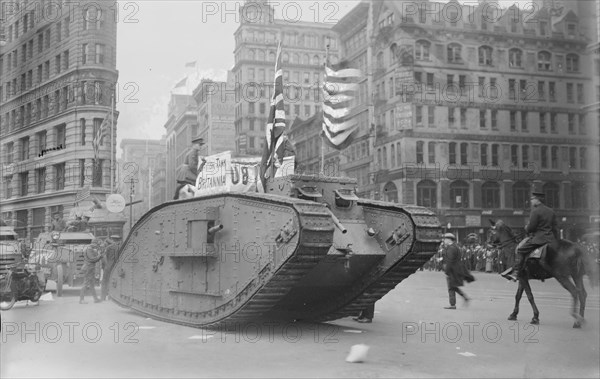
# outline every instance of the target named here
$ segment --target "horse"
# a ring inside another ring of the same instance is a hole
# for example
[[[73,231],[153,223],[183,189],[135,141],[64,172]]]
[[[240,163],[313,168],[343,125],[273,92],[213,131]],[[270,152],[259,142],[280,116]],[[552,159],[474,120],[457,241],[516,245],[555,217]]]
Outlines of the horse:
[[[529,283],[529,279],[545,280],[554,277],[571,295],[573,299],[571,314],[575,320],[572,328],[580,328],[584,322],[584,314],[587,294],[583,282],[583,277],[586,273],[592,287],[597,285],[598,277],[597,266],[591,262],[590,258],[578,244],[567,240],[559,240],[556,248],[547,245],[546,255],[538,259],[531,259],[527,258],[522,272],[518,278],[518,287],[515,297],[515,307],[507,320],[516,320],[519,310],[519,304],[524,290],[534,312],[531,324],[539,325],[539,311],[535,303],[531,288]],[[520,236],[525,236],[525,232],[517,237],[508,225],[501,220],[489,220],[492,225],[488,238],[490,244],[499,244],[500,249],[509,249],[508,253],[516,254],[516,249]],[[579,303],[579,315],[577,311],[577,303]]]

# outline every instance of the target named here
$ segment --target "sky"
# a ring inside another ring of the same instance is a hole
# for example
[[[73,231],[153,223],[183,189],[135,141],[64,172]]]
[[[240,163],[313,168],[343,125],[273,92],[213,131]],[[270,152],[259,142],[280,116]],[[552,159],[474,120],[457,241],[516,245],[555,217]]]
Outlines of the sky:
[[[233,67],[234,33],[240,24],[233,10],[244,1],[156,0],[139,1],[118,1],[119,11],[115,19],[117,23],[117,68],[119,72],[117,109],[119,113],[117,138],[119,143],[125,138],[160,139],[166,132],[164,125],[167,120],[167,108],[171,93],[177,83],[187,76],[192,77],[196,83],[202,78],[221,80],[226,79],[226,72]],[[293,22],[297,20],[322,22],[329,21],[333,24],[359,3],[359,0],[329,1],[306,0],[296,1],[274,1],[275,17]],[[511,6],[515,1],[500,1],[502,6]],[[195,61],[197,66],[190,68],[185,65]],[[193,90],[193,84],[188,84],[188,91]],[[119,147],[116,155],[122,155]],[[473,4],[477,0],[473,0],[466,3]],[[522,5],[527,1],[516,1]]]

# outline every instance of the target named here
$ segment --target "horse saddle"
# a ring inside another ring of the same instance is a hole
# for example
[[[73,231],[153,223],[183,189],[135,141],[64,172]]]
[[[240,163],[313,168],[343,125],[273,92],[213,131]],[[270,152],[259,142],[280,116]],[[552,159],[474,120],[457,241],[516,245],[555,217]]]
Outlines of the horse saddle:
[[[548,245],[549,244],[547,244],[537,248],[532,252],[530,254],[528,258],[533,259],[541,259],[545,258],[546,253]]]

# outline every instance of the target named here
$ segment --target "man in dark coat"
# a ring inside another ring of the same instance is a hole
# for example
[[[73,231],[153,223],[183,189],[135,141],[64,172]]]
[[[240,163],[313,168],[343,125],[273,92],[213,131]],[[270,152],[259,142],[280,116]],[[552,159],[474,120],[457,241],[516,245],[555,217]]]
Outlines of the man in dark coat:
[[[192,141],[192,149],[187,155],[183,164],[176,168],[176,176],[177,184],[174,196],[174,200],[178,200],[180,197],[180,190],[188,185],[195,186],[198,175],[203,169],[206,163],[205,158],[199,158],[201,149],[204,144],[203,138],[197,138]]]
[[[95,281],[96,263],[100,261],[103,257],[100,239],[96,239],[85,249],[84,256],[85,261],[81,269],[84,275],[84,283],[80,291],[80,304],[87,304],[84,300],[86,289],[90,289],[95,303],[101,302],[95,291]]]
[[[118,235],[113,235],[109,237],[108,244],[104,251],[104,256],[102,260],[102,264],[103,272],[101,284],[101,298],[103,301],[106,300],[108,293],[109,277],[112,270],[117,260],[121,237]]]
[[[53,220],[51,226],[51,231],[64,231],[67,227],[66,223],[62,217],[62,213],[60,212],[55,212],[53,215]]]
[[[514,266],[501,274],[505,278],[516,281],[524,266],[527,255],[542,246],[549,244],[556,249],[558,238],[558,232],[556,216],[552,209],[543,204],[544,194],[539,192],[533,192],[530,199],[532,208],[529,221],[525,228],[526,232],[532,235],[520,243],[517,249],[517,256]]]
[[[461,251],[455,243],[455,236],[451,233],[446,233],[444,236],[444,243],[446,246],[445,269],[447,280],[450,306],[444,309],[456,309],[456,292],[465,299],[465,304],[469,303],[469,298],[459,287],[463,286],[466,272],[461,261]]]

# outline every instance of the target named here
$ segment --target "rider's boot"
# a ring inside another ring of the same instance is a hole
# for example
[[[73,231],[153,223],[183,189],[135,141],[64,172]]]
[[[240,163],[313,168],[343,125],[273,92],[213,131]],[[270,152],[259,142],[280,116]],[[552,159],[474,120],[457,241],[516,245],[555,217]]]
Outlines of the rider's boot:
[[[514,266],[506,270],[502,273],[501,272],[501,276],[509,280],[516,281],[514,282],[518,281],[518,274],[522,268],[522,264],[524,260],[521,254],[517,254],[517,257]]]

